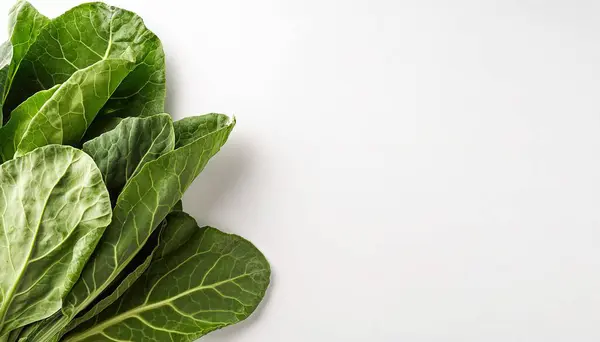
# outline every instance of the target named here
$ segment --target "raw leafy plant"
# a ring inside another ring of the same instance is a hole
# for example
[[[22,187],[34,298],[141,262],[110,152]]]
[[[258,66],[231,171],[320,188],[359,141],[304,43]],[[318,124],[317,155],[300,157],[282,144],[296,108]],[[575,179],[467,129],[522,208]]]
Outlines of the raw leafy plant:
[[[194,219],[183,211],[181,200],[184,193],[210,160],[225,143],[235,124],[235,120],[222,114],[210,114],[174,121],[164,112],[165,92],[165,57],[160,40],[144,26],[142,19],[131,12],[99,3],[83,4],[54,19],[46,18],[27,2],[19,1],[9,13],[9,39],[0,49],[0,342],[115,341],[192,341],[214,330],[243,320],[256,309],[269,284],[270,268],[264,256],[247,240],[209,227],[199,228]]]

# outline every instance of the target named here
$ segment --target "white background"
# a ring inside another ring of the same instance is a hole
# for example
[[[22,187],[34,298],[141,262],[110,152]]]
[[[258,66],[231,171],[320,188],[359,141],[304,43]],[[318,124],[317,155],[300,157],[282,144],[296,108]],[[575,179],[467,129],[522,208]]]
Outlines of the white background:
[[[273,285],[262,306],[250,320],[202,339],[206,342],[239,342],[552,341],[600,341],[600,20],[600,2],[593,0],[411,0],[257,0],[181,1],[115,0],[111,3],[138,12],[162,39],[168,58],[168,109],[176,118],[213,111],[237,115],[239,122],[229,142],[186,195],[185,207],[201,222],[246,236],[266,254],[273,266]],[[32,2],[46,15],[56,16],[80,1],[37,0]],[[2,0],[0,10],[5,14],[12,3]]]

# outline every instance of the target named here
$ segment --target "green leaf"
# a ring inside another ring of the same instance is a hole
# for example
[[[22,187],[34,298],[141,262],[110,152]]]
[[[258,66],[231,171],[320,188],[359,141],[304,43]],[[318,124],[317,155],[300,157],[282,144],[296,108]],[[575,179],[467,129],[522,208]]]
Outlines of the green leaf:
[[[181,200],[179,201],[178,201],[172,209],[172,211],[183,211],[183,204]]]
[[[125,271],[121,273],[126,275],[124,278],[116,283],[113,289],[107,289],[107,295],[82,315],[81,314],[68,325],[64,332],[70,331],[85,322],[96,316],[122,296],[125,292],[128,289],[139,279],[149,266],[152,260],[164,258],[169,254],[185,244],[199,229],[194,219],[184,212],[178,211],[169,214],[162,224],[160,229],[153,233],[160,238],[150,240],[143,248],[147,251],[142,251],[136,255],[137,262],[132,262],[128,267],[131,271]]]
[[[6,261],[0,264],[0,336],[25,325],[46,318],[61,309],[62,301],[75,283],[88,259],[111,219],[111,209],[108,193],[102,181],[100,172],[91,158],[81,151],[67,146],[50,145],[0,165],[0,260]]]
[[[59,335],[61,337],[68,332],[85,322],[93,318],[99,314],[120,298],[143,274],[147,270],[155,256],[155,253],[158,247],[158,238],[162,230],[160,227],[154,232],[149,240],[135,258],[127,267],[102,294],[90,307],[78,314]],[[166,228],[166,220],[161,225],[162,228]]]
[[[212,227],[199,228],[188,242],[163,258],[152,262],[147,272],[117,301],[94,319],[85,322],[61,340],[67,342],[126,341],[136,342],[151,341],[174,341],[183,342],[192,341],[212,331],[238,322],[248,317],[256,308],[264,296],[270,280],[270,268],[268,262],[258,249],[249,242],[238,236],[223,233]]]
[[[58,84],[64,83],[78,70],[84,69],[102,60],[123,59],[131,59],[134,64],[129,74],[115,91],[114,96],[102,107],[102,115],[125,116],[143,116],[164,112],[165,78],[164,53],[159,39],[145,27],[141,18],[134,13],[101,3],[88,3],[76,7],[49,22],[40,33],[26,55],[16,75],[12,89],[8,95],[5,113],[9,112],[31,95],[41,90],[48,89]]]
[[[33,116],[18,144],[15,156],[19,156],[31,151],[38,147],[53,144],[66,144],[73,145],[79,142],[92,121],[119,84],[130,72],[132,65],[130,61],[122,59],[111,59],[100,61],[86,68],[77,71],[64,83],[59,86],[54,93]]]
[[[190,238],[198,229],[196,222],[190,215],[182,211],[177,211],[169,214],[165,220],[166,226],[161,230],[158,249],[155,253],[157,258],[160,259],[165,257],[175,251],[186,243]]]
[[[204,136],[227,125],[231,120],[227,115],[213,113],[211,114],[189,117],[173,122],[176,140],[175,141],[175,147],[178,148],[187,145],[191,143],[200,137]]]
[[[208,114],[204,120],[213,120],[220,125],[211,125],[216,129],[206,134],[187,139],[188,143],[146,164],[136,175],[131,178],[119,196],[113,211],[113,219],[77,282],[64,301],[61,317],[55,317],[42,323],[34,329],[39,333],[32,337],[31,341],[46,341],[50,336],[55,336],[80,312],[90,305],[118,276],[127,266],[141,249],[157,227],[181,198],[183,194],[213,155],[217,153],[226,141],[236,122],[221,114]],[[181,120],[192,122],[192,117]],[[207,131],[197,130],[203,134]]]
[[[0,111],[7,96],[15,74],[19,68],[20,64],[41,31],[48,23],[49,19],[39,13],[35,8],[25,1],[18,1],[12,8],[9,14],[9,40],[0,47]],[[0,119],[3,114],[0,112]]]
[[[83,151],[92,157],[102,172],[107,187],[112,197],[116,198],[128,180],[138,172],[145,164],[174,149],[175,136],[171,117],[167,114],[159,114],[144,118],[127,118],[123,120],[112,130],[83,144]]]
[[[3,123],[2,115],[1,111],[4,103],[4,98],[3,93],[9,88],[8,81],[8,74],[12,57],[12,47],[9,41],[0,44],[0,124]]]
[[[6,125],[0,128],[0,154],[1,160],[6,161],[13,158],[17,149],[18,145],[22,138],[29,124],[33,118],[53,95],[59,87],[58,85],[48,90],[41,91],[33,95],[15,109],[12,113],[10,119]]]

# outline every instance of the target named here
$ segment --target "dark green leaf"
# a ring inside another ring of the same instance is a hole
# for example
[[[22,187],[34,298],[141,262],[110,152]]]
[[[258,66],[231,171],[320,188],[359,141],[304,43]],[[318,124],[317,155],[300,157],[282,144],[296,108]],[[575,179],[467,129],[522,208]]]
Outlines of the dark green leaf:
[[[93,319],[85,322],[61,340],[67,342],[128,341],[134,342],[159,341],[190,342],[212,331],[238,322],[248,317],[256,308],[264,296],[270,280],[270,267],[264,256],[249,242],[238,236],[223,233],[214,228],[206,227],[197,230],[187,243],[161,259],[152,262],[147,272],[127,290],[120,299]]]
[[[96,316],[122,296],[125,292],[146,270],[149,266],[151,261],[163,258],[172,252],[184,245],[199,229],[194,218],[183,212],[179,211],[170,213],[164,221],[159,229],[153,233],[160,238],[152,239],[146,243],[143,250],[138,254],[133,262],[128,267],[129,269],[121,273],[127,275],[119,280],[113,288],[106,289],[108,294],[105,296],[82,315],[73,320],[65,330],[67,332],[72,330],[81,324]]]

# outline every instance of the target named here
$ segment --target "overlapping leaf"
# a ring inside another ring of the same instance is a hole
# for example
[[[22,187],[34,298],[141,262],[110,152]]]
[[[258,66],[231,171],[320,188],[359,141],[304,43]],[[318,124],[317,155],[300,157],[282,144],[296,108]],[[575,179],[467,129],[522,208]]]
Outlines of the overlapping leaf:
[[[17,150],[19,144],[29,124],[33,118],[53,95],[58,90],[59,86],[58,85],[48,90],[41,91],[33,95],[20,105],[13,111],[9,122],[4,126],[0,128],[0,160],[6,161],[13,158]]]
[[[147,272],[127,290],[120,299],[93,319],[85,322],[65,336],[61,341],[70,342],[122,341],[140,342],[151,341],[166,341],[189,342],[212,331],[238,322],[246,318],[254,311],[264,295],[269,282],[270,274],[269,264],[261,253],[249,242],[238,236],[223,233],[213,228],[205,227],[197,230],[187,242],[162,258],[152,262]]]
[[[9,14],[9,40],[4,43],[0,46],[0,118],[2,118],[1,111],[14,77],[23,59],[29,50],[30,46],[35,42],[40,32],[46,25],[50,21],[46,17],[40,14],[35,8],[25,1],[18,1],[12,8]]]
[[[183,194],[213,155],[217,153],[226,141],[235,123],[225,115],[217,114],[208,114],[201,120],[203,124],[215,129],[209,132],[203,129],[197,129],[198,135],[194,138],[190,135],[185,140],[185,144],[179,143],[174,151],[165,154],[155,160],[148,163],[134,176],[130,179],[118,198],[113,213],[113,219],[82,273],[80,278],[66,298],[63,307],[61,317],[54,317],[36,327],[37,334],[29,338],[33,341],[45,340],[52,336],[56,336],[76,315],[90,305],[117,277],[122,272],[141,249],[156,228],[181,198]],[[197,120],[192,118],[185,118],[182,122]]]
[[[102,108],[101,115],[123,116],[141,116],[155,114],[164,112],[165,80],[164,53],[159,39],[145,27],[142,19],[134,13],[100,3],[88,3],[76,7],[49,22],[41,31],[23,59],[20,67],[16,73],[6,101],[5,114],[9,113],[28,97],[38,92],[66,82],[76,71],[84,69],[102,60],[123,59],[130,60],[134,63],[127,76]]]
[[[8,334],[12,330],[47,317],[59,310],[65,297],[77,280],[86,262],[111,219],[111,209],[108,193],[102,181],[100,172],[91,158],[81,151],[70,147],[50,145],[0,165],[0,260],[0,309],[0,336]]]
[[[122,272],[127,275],[115,284],[112,289],[107,289],[107,294],[91,308],[71,322],[63,333],[70,331],[99,314],[122,296],[142,275],[147,269],[152,261],[158,259],[162,259],[182,246],[197,232],[198,228],[194,219],[187,214],[181,211],[177,211],[169,214],[159,229],[154,234],[158,233],[156,239],[152,239],[144,245],[145,252],[143,249],[136,257],[137,261],[132,262],[133,266],[128,268],[131,270]]]
[[[50,144],[66,144],[73,145],[78,144],[92,121],[119,84],[129,73],[134,64],[130,61],[125,59],[110,59],[100,61],[84,69],[76,71],[67,81],[59,86],[54,93],[31,119],[21,137],[14,137],[18,142],[15,157],[31,151],[38,147]]]
[[[175,122],[164,111],[165,89],[165,59],[160,41],[134,13],[100,3],[83,4],[54,19],[47,19],[25,1],[18,1],[9,14],[9,40],[0,46],[0,255],[0,342],[122,341],[190,341],[211,331],[244,319],[257,307],[268,285],[270,270],[265,258],[248,242],[237,236],[222,233],[213,228],[199,228],[193,218],[183,212],[181,200],[184,192],[226,141],[236,121],[224,115],[214,114],[188,118]]]
[[[127,118],[123,120],[112,130],[103,134],[83,144],[83,151],[90,155],[99,167],[102,173],[110,193],[116,198],[128,180],[138,172],[147,163],[174,149],[175,141],[172,119],[168,114],[159,114],[144,118]]]

